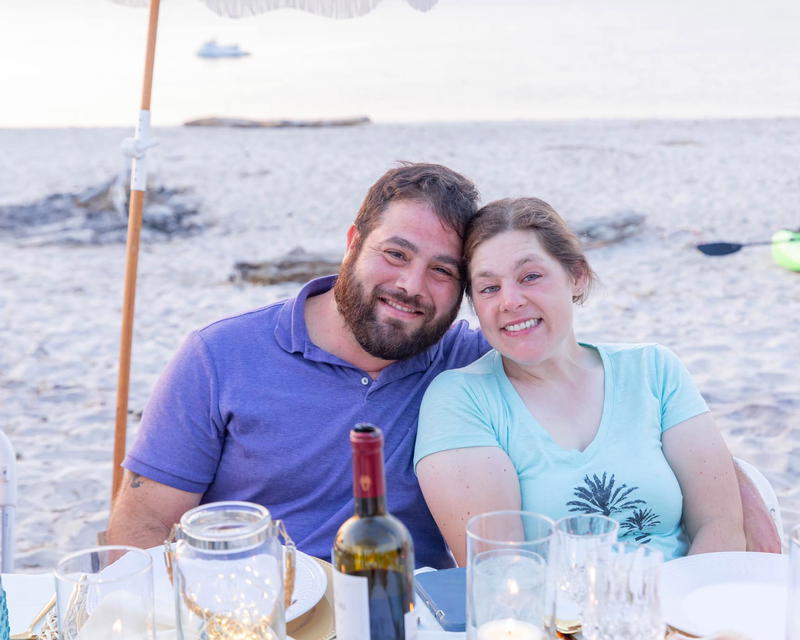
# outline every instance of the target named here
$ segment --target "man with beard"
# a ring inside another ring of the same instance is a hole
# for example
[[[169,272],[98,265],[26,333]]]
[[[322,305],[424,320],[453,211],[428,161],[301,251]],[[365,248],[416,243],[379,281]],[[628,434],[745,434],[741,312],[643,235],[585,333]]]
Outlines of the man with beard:
[[[300,550],[327,559],[337,527],[353,513],[349,431],[358,422],[372,422],[384,430],[388,509],[408,526],[414,539],[417,564],[445,567],[451,563],[442,538],[423,500],[411,467],[420,400],[430,381],[442,370],[467,365],[488,350],[484,339],[463,322],[453,325],[463,294],[462,239],[465,226],[476,211],[478,192],[470,180],[438,164],[407,164],[387,172],[373,185],[347,234],[347,251],[339,275],[316,279],[305,285],[295,298],[220,321],[192,333],[162,375],[145,410],[135,444],[125,460],[126,474],[122,489],[114,503],[107,533],[108,542],[147,547],[160,544],[185,511],[199,504],[221,500],[243,500],[264,504],[275,518],[282,518]]]

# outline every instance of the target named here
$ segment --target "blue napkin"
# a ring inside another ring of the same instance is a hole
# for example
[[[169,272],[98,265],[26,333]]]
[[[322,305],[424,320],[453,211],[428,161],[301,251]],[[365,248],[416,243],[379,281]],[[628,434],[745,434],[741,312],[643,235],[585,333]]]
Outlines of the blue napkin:
[[[415,574],[415,588],[420,598],[430,610],[436,619],[445,631],[465,631],[466,625],[466,613],[465,609],[466,591],[466,570],[462,568],[447,569]]]

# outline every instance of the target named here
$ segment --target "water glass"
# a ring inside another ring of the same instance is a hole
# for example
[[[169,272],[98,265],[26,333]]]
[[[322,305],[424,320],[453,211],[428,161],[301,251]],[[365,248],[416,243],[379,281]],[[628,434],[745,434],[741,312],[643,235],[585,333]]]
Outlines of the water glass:
[[[569,633],[577,632],[581,623],[583,603],[586,597],[586,565],[590,552],[601,547],[608,547],[616,542],[619,525],[616,520],[602,515],[571,515],[556,521],[557,555],[555,564],[556,586],[556,619],[559,630]]]
[[[608,547],[600,547],[591,552],[587,560],[587,594],[584,604],[582,624],[582,632],[585,640],[664,640],[665,624],[660,608],[658,585],[663,556],[661,552],[648,546],[630,543],[616,543]]]
[[[155,640],[152,562],[151,556],[145,551],[127,546],[100,546],[70,554],[57,563],[55,572],[58,618],[59,640]]]
[[[554,532],[554,523],[547,517],[521,511],[496,511],[474,516],[467,524],[467,640],[536,640],[552,636],[553,625],[554,594],[549,562]]]
[[[800,640],[800,525],[796,525],[791,532],[789,542],[789,561],[790,565],[789,576],[789,585],[787,606],[786,635],[786,640]]]

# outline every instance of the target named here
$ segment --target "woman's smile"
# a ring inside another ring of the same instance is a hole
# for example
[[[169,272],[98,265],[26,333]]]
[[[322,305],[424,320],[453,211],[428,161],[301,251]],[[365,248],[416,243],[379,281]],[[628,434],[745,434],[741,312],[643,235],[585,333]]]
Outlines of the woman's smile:
[[[527,335],[541,323],[541,318],[529,318],[522,320],[518,320],[510,322],[501,328],[501,331],[507,335],[516,337],[517,336]]]

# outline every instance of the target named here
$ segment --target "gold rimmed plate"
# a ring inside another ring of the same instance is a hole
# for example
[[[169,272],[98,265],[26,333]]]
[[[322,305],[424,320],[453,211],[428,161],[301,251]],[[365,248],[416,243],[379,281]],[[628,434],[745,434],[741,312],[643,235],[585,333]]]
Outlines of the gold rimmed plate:
[[[288,623],[287,628],[288,633],[296,640],[331,640],[335,638],[335,628],[332,573],[333,569],[331,564],[322,560],[314,558],[314,560],[326,575],[326,586],[325,593],[312,609]]]

